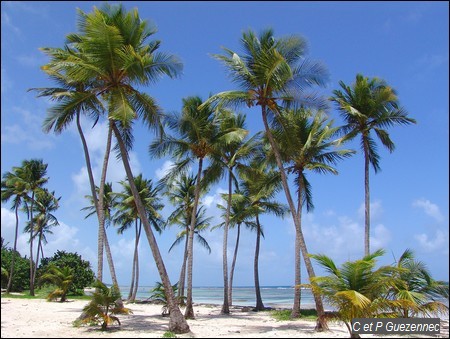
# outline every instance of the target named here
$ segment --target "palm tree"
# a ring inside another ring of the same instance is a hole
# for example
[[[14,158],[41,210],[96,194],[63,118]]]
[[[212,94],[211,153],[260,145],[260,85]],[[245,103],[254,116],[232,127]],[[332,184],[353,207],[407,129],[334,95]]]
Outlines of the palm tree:
[[[304,110],[289,110],[276,120],[279,120],[274,129],[273,134],[276,141],[287,172],[295,175],[294,183],[297,187],[297,217],[301,226],[303,206],[305,206],[307,212],[311,211],[314,207],[312,200],[312,188],[306,176],[307,170],[320,174],[325,174],[330,173],[335,175],[339,174],[333,166],[340,160],[350,156],[355,152],[350,150],[338,150],[332,149],[338,144],[339,140],[333,139],[336,135],[338,128],[332,126],[332,121],[328,121],[322,112],[317,112],[311,120],[312,112]],[[295,284],[294,302],[291,316],[294,318],[300,316],[301,289],[298,287],[301,283],[301,260],[300,256],[301,240],[297,232],[295,244]]]
[[[397,308],[399,317],[406,318],[414,316],[430,316],[444,314],[448,314],[448,307],[441,300],[449,298],[449,288],[448,284],[442,281],[437,281],[433,279],[428,269],[424,263],[415,259],[414,253],[411,249],[406,249],[398,260],[395,266],[398,270],[397,274],[403,283],[392,287],[390,297],[395,299],[401,301],[401,305]]]
[[[54,265],[55,264],[50,264],[47,268],[45,272],[39,279],[39,284],[41,285],[46,283],[50,283],[56,286],[55,290],[49,293],[46,300],[51,301],[60,298],[60,302],[65,302],[67,294],[75,278],[73,271],[70,267],[64,267],[60,268]]]
[[[232,128],[238,128],[242,130],[242,139],[235,142],[229,143],[223,147],[217,158],[213,157],[211,165],[205,175],[205,179],[208,180],[208,172],[212,174],[212,178],[216,178],[228,174],[228,188],[227,205],[225,217],[223,244],[223,266],[224,288],[224,299],[221,314],[229,314],[229,302],[230,298],[228,294],[230,290],[228,283],[228,258],[227,254],[228,244],[228,235],[232,195],[233,189],[232,187],[234,179],[236,188],[238,185],[233,171],[236,166],[242,166],[244,161],[249,159],[259,145],[257,135],[246,141],[243,140],[249,132],[245,129],[245,116],[241,114],[236,115],[231,111],[223,110],[221,114],[225,115],[221,121],[220,128],[224,130]]]
[[[169,252],[177,245],[181,243],[184,238],[185,242],[183,258],[183,262],[180,273],[180,280],[178,281],[177,292],[181,301],[184,301],[184,289],[186,277],[187,250],[188,246],[188,238],[192,209],[192,204],[190,210],[183,209],[175,210],[168,219],[168,224],[174,225],[175,224],[183,228],[176,236],[176,239],[169,248]],[[210,225],[211,217],[205,217],[205,211],[201,205],[197,210],[195,230],[194,231],[195,237],[200,245],[206,249],[211,254],[211,249],[207,241],[200,233],[206,230]]]
[[[39,256],[41,252],[44,258],[43,249],[43,243],[47,243],[46,233],[52,234],[51,228],[60,225],[56,217],[52,212],[56,211],[59,207],[59,202],[62,197],[56,198],[54,191],[50,192],[46,189],[42,189],[37,192],[35,198],[35,203],[34,207],[36,214],[32,223],[28,223],[25,229],[25,232],[31,232],[31,227],[34,226],[34,234],[33,241],[37,236],[38,240],[36,255],[35,267],[39,267]],[[36,274],[37,270],[34,270],[34,275],[33,280],[36,281]]]
[[[85,316],[80,320],[84,323],[100,323],[102,331],[106,330],[108,325],[116,322],[120,325],[120,321],[116,314],[129,314],[133,312],[129,309],[122,306],[116,302],[121,299],[120,290],[116,284],[109,288],[100,281],[98,279],[93,285],[96,289],[92,296],[92,300],[83,308],[83,313]]]
[[[229,225],[232,229],[237,226],[237,232],[232,263],[230,269],[228,289],[228,305],[232,307],[232,299],[233,283],[234,273],[237,257],[240,239],[240,232],[242,224],[251,229],[256,229],[256,223],[250,219],[254,216],[254,211],[248,198],[238,191],[232,194],[231,199],[231,206],[229,214]],[[223,211],[222,218],[226,220],[227,207],[220,204],[216,206]],[[225,222],[222,223],[212,228],[211,231],[217,227],[224,227]]]
[[[12,199],[13,203],[11,208],[15,210],[15,218],[16,222],[13,249],[11,263],[10,272],[8,276],[8,280],[6,292],[8,294],[11,292],[13,275],[14,273],[15,260],[17,253],[17,248],[18,230],[19,222],[18,209],[24,204],[24,200],[27,194],[26,187],[23,183],[18,176],[17,168],[11,172],[7,172],[3,174],[3,179],[1,182],[1,201],[6,202]]]
[[[29,217],[29,231],[30,235],[29,239],[30,245],[30,295],[34,297],[34,280],[35,276],[34,271],[37,268],[34,263],[33,254],[33,241],[35,236],[34,231],[34,216],[33,216],[36,194],[41,191],[44,184],[48,182],[48,177],[46,177],[48,164],[44,164],[42,159],[32,159],[30,160],[24,160],[21,167],[14,167],[12,172],[18,173],[17,178],[20,178],[20,183],[26,192],[25,203],[25,207]]]
[[[160,282],[156,282],[156,287],[152,288],[150,292],[151,294],[149,299],[154,302],[156,302],[162,304],[162,317],[167,316],[170,314],[170,310],[168,309],[167,298],[163,284]],[[173,293],[176,294],[178,293],[178,284],[173,284],[172,289]],[[183,304],[184,297],[178,295],[177,297],[179,304]]]
[[[170,313],[169,330],[179,334],[189,331],[189,327],[182,315],[172,294],[170,281],[143,204],[133,180],[134,177],[130,166],[128,152],[131,148],[133,140],[132,129],[133,121],[140,116],[147,125],[161,132],[160,117],[160,109],[150,96],[136,89],[136,86],[147,85],[157,81],[161,76],[166,75],[173,77],[177,75],[181,69],[181,63],[174,57],[157,51],[160,45],[159,41],[146,42],[157,31],[148,26],[148,22],[140,19],[137,8],[127,13],[122,5],[112,6],[106,4],[100,9],[94,8],[93,12],[88,15],[79,10],[79,26],[80,34],[73,34],[68,37],[83,53],[83,58],[74,58],[69,61],[70,65],[71,75],[83,82],[95,82],[93,90],[104,102],[108,115],[109,122],[117,142],[116,149],[120,154],[135,202],[163,284],[167,291]]]
[[[219,123],[220,118],[216,118],[215,112],[207,106],[199,107],[203,102],[200,97],[189,97],[183,99],[183,105],[181,117],[173,113],[167,117],[167,123],[170,128],[178,133],[179,138],[166,135],[160,140],[153,142],[150,146],[149,150],[151,155],[161,157],[169,153],[178,160],[166,180],[168,180],[186,172],[188,166],[194,159],[198,159],[197,180],[194,195],[194,199],[188,239],[187,290],[187,297],[185,314],[185,318],[189,319],[193,319],[194,315],[192,303],[192,276],[193,254],[193,241],[196,222],[196,218],[201,187],[204,187],[213,181],[210,177],[205,184],[203,180],[203,169],[205,158],[212,158],[217,155],[224,146],[233,142],[237,142],[243,138],[243,133],[242,129],[236,128],[221,129]]]
[[[241,41],[243,52],[242,56],[231,50],[224,47],[225,55],[214,55],[227,67],[234,82],[238,84],[240,90],[222,92],[212,96],[205,104],[234,105],[260,106],[265,132],[275,156],[276,162],[280,172],[282,185],[301,245],[301,249],[309,277],[314,277],[315,273],[309,257],[307,248],[290,190],[280,153],[270,129],[268,118],[281,115],[280,105],[290,108],[314,106],[318,108],[325,108],[325,103],[316,95],[305,91],[313,85],[324,85],[326,77],[324,68],[319,64],[306,59],[306,43],[304,39],[298,36],[292,36],[285,38],[274,38],[272,29],[266,29],[258,36],[251,30],[244,32]],[[319,315],[318,330],[324,330],[328,328],[325,320],[321,321],[324,310],[320,296],[314,295],[317,311]]]
[[[98,208],[103,205],[103,194],[97,197],[89,152],[86,140],[81,126],[80,117],[81,113],[89,115],[94,121],[95,126],[104,110],[103,106],[93,90],[94,85],[86,82],[78,81],[70,77],[71,70],[66,69],[67,65],[66,61],[71,59],[74,54],[82,58],[81,52],[72,46],[66,45],[64,49],[58,48],[40,48],[43,52],[50,56],[51,60],[48,64],[42,67],[42,70],[48,74],[60,87],[50,88],[34,88],[30,89],[38,92],[38,97],[50,97],[51,100],[59,103],[50,108],[47,116],[43,124],[43,130],[47,133],[53,129],[56,134],[61,133],[75,118],[78,132],[82,142],[86,165],[94,207],[99,221],[98,237],[97,268],[97,276],[99,280],[103,280],[103,247],[105,247],[108,262],[113,283],[117,284],[117,280],[109,244],[106,237],[105,228],[105,211]],[[104,185],[106,178],[106,172],[110,153],[112,129],[109,126],[105,155],[102,168],[100,191],[104,190]]]
[[[261,214],[268,213],[276,214],[276,216],[283,217],[287,211],[287,207],[272,200],[280,188],[280,177],[279,172],[270,169],[262,162],[258,162],[253,161],[248,167],[242,169],[239,174],[242,180],[241,190],[250,202],[251,211],[247,211],[255,217],[256,230],[256,239],[254,263],[254,275],[255,283],[256,303],[255,310],[260,311],[265,309],[261,296],[259,280],[259,264],[260,238],[263,233],[259,217]]]
[[[397,95],[395,90],[386,84],[384,80],[375,77],[371,79],[360,74],[357,74],[356,81],[351,87],[340,81],[341,90],[337,90],[333,91],[334,96],[329,99],[335,102],[338,110],[345,123],[342,127],[342,131],[345,135],[343,139],[344,141],[352,139],[361,134],[361,146],[364,156],[365,188],[365,232],[364,245],[365,255],[370,254],[370,202],[369,179],[369,165],[371,164],[376,174],[380,169],[379,163],[380,157],[377,151],[377,146],[373,136],[373,131],[381,142],[390,152],[394,152],[395,146],[386,130],[386,128],[399,124],[404,125],[415,123],[414,119],[408,117],[408,113],[404,109],[399,106]]]
[[[372,318],[378,315],[387,315],[384,311],[390,309],[397,304],[395,300],[389,300],[386,296],[390,288],[399,284],[400,280],[393,275],[395,268],[390,266],[385,266],[375,269],[376,259],[385,253],[381,248],[373,253],[359,260],[345,262],[340,269],[337,267],[333,260],[325,255],[309,255],[314,259],[330,274],[327,276],[319,276],[312,278],[309,286],[314,291],[321,294],[324,298],[336,311],[328,315],[328,316],[344,322],[352,338],[360,338],[359,334],[352,334],[350,322],[355,318]]]
[[[135,228],[135,244],[132,271],[132,278],[128,297],[128,301],[132,302],[135,300],[139,284],[139,263],[138,248],[142,229],[142,225],[130,187],[127,181],[121,181],[122,188],[122,192],[115,194],[115,204],[116,212],[113,218],[113,223],[120,226],[117,231],[120,235],[134,224]],[[148,218],[157,232],[161,233],[161,229],[163,224],[159,211],[164,207],[159,201],[158,194],[161,188],[153,187],[152,179],[144,179],[141,173],[133,179],[147,213]]]

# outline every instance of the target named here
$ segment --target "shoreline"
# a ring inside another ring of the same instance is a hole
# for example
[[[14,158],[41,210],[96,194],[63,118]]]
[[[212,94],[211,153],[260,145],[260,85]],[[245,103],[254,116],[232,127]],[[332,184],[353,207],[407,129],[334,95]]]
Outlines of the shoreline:
[[[1,297],[1,338],[33,338],[46,337],[65,338],[69,337],[80,338],[106,337],[111,338],[160,338],[168,331],[169,317],[161,317],[161,305],[146,303],[136,303],[124,304],[134,312],[129,315],[119,315],[121,326],[114,324],[108,330],[103,332],[99,330],[100,326],[86,326],[74,327],[72,323],[76,320],[89,300],[70,300],[64,303],[56,302],[48,302],[44,299],[31,299]],[[286,338],[290,337],[303,338],[348,338],[349,334],[344,324],[335,322],[329,322],[330,332],[315,332],[315,321],[302,319],[283,321],[277,321],[271,316],[271,312],[255,312],[240,306],[232,306],[232,312],[229,316],[220,314],[221,306],[216,304],[194,304],[195,320],[188,320],[191,332],[184,334],[176,334],[177,338],[230,338],[234,337],[257,338]],[[440,335],[427,337],[448,337],[448,322],[446,322],[446,332],[442,330]],[[380,336],[367,334],[361,337],[368,338],[375,338]],[[408,336],[410,337],[425,337],[423,336]],[[406,336],[396,336],[400,338]]]

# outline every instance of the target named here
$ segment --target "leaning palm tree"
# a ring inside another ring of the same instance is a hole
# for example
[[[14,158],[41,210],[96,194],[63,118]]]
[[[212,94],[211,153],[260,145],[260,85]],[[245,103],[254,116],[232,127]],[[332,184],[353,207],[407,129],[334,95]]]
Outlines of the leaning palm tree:
[[[364,155],[365,191],[365,226],[364,249],[365,256],[370,253],[370,201],[369,178],[369,165],[371,164],[376,174],[380,169],[379,163],[380,157],[377,151],[377,146],[373,134],[374,133],[385,147],[391,152],[396,148],[385,128],[397,125],[405,125],[417,122],[413,119],[408,117],[406,110],[399,106],[396,91],[383,80],[375,77],[371,79],[360,74],[357,74],[355,83],[350,87],[341,81],[340,85],[342,89],[333,91],[334,96],[329,99],[335,102],[338,110],[345,123],[342,127],[342,131],[345,135],[343,139],[344,141],[352,139],[359,135],[361,136],[361,147]]]
[[[143,204],[133,180],[134,176],[131,169],[128,153],[132,146],[133,140],[132,127],[136,118],[141,117],[146,125],[161,132],[160,118],[161,112],[153,98],[137,89],[138,86],[147,85],[155,82],[162,76],[167,75],[173,77],[178,75],[182,67],[180,62],[174,57],[157,51],[160,45],[159,41],[147,41],[157,31],[140,18],[137,9],[127,12],[122,5],[110,5],[106,4],[100,9],[95,7],[92,13],[87,14],[79,10],[79,33],[70,35],[66,38],[77,50],[81,51],[81,55],[74,55],[66,60],[66,66],[69,76],[80,82],[93,84],[91,89],[102,101],[107,112],[110,126],[117,143],[116,148],[123,163],[129,184],[154,258],[163,284],[167,291],[170,313],[169,330],[178,333],[184,333],[189,331],[189,327],[182,315],[172,294],[170,281],[166,269]]]
[[[261,295],[259,279],[259,265],[260,239],[263,234],[262,226],[259,218],[261,214],[267,213],[271,213],[279,217],[283,217],[288,210],[286,206],[273,200],[280,188],[280,177],[279,172],[268,168],[264,162],[260,162],[252,161],[249,166],[241,169],[239,174],[242,180],[241,189],[245,197],[249,200],[249,212],[255,219],[256,242],[255,246],[254,267],[255,292],[256,296],[256,303],[255,310],[260,311],[265,309]]]
[[[134,303],[139,285],[139,251],[138,251],[142,225],[130,186],[127,181],[121,181],[122,188],[122,192],[114,193],[115,197],[115,204],[116,212],[113,218],[113,223],[118,226],[117,232],[121,234],[134,225],[135,231],[135,243],[132,268],[132,276],[129,294],[127,300]],[[163,221],[159,212],[164,206],[160,202],[158,195],[160,187],[153,187],[152,179],[144,179],[140,174],[134,178],[135,184],[148,215],[149,220],[157,232],[161,233]]]
[[[325,104],[315,93],[308,93],[306,90],[314,85],[324,85],[326,77],[324,68],[318,63],[312,62],[305,57],[306,51],[306,41],[297,35],[284,38],[275,38],[271,29],[266,29],[258,36],[251,30],[244,32],[241,41],[243,51],[242,55],[224,47],[225,55],[215,55],[215,57],[224,63],[230,73],[233,81],[239,86],[238,90],[222,92],[212,96],[205,104],[234,105],[260,106],[265,132],[275,156],[276,162],[280,172],[282,185],[301,245],[301,249],[309,277],[314,277],[315,273],[309,257],[308,252],[288,182],[287,175],[284,169],[279,149],[270,130],[269,119],[281,115],[280,104],[291,109],[299,106],[323,108]],[[314,297],[317,311],[319,315],[318,330],[327,329],[326,321],[321,321],[324,310],[321,298],[315,293]]]
[[[335,149],[340,140],[336,138],[338,128],[332,126],[333,122],[327,120],[323,112],[314,113],[301,109],[299,110],[289,110],[275,120],[273,134],[279,148],[287,172],[295,175],[294,182],[297,187],[297,217],[301,226],[303,209],[305,206],[307,212],[311,211],[314,207],[312,200],[312,189],[306,175],[306,171],[322,174],[339,174],[333,166],[340,160],[352,155],[355,151],[343,149]],[[301,240],[297,232],[295,244],[295,289],[292,313],[293,318],[300,316],[301,290],[298,286],[301,284],[300,252],[301,246]]]
[[[169,180],[181,174],[186,173],[188,166],[192,163],[193,159],[198,159],[197,180],[194,195],[194,199],[188,239],[187,287],[187,298],[186,303],[185,318],[190,319],[194,318],[192,294],[193,243],[197,212],[201,188],[206,186],[203,177],[203,170],[205,159],[215,157],[225,145],[242,140],[244,136],[242,129],[233,127],[221,130],[219,122],[221,117],[216,117],[215,111],[204,105],[199,108],[203,102],[200,97],[188,97],[183,99],[183,104],[181,116],[172,114],[167,117],[167,125],[178,134],[178,138],[166,135],[162,140],[157,140],[151,144],[149,150],[151,155],[161,157],[170,153],[177,161],[172,170],[166,178]],[[207,184],[215,181],[209,178]]]
[[[23,183],[18,176],[17,170],[13,170],[12,172],[7,172],[3,174],[1,184],[1,201],[6,202],[12,199],[12,204],[11,208],[15,210],[15,222],[16,220],[15,229],[14,242],[12,254],[10,271],[8,275],[8,281],[6,291],[7,295],[11,292],[13,275],[14,273],[15,260],[17,253],[17,241],[18,237],[19,217],[18,211],[20,207],[24,204],[24,200],[27,192],[26,187]]]

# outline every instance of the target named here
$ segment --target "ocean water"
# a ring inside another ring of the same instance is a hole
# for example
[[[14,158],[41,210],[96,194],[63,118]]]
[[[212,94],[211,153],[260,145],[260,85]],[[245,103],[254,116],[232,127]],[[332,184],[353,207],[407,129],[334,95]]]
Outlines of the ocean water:
[[[283,308],[289,308],[293,306],[294,288],[289,286],[265,286],[261,288],[261,294],[263,303],[266,307]],[[193,299],[194,303],[216,304],[222,305],[223,301],[223,287],[193,287]],[[255,306],[256,302],[255,291],[254,287],[233,287],[233,305],[238,306]],[[302,289],[301,306],[303,308],[314,308],[315,306],[312,294],[309,289]],[[150,297],[152,286],[143,286],[138,288],[137,299],[141,300],[145,300]],[[120,287],[123,298],[127,298],[129,291],[129,287],[122,286]]]

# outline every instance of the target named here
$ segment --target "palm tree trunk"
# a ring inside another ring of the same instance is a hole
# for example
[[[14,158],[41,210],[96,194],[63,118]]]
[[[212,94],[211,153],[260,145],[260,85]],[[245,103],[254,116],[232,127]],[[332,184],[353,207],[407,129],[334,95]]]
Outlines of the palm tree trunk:
[[[15,259],[17,254],[16,249],[17,249],[18,229],[19,224],[18,211],[19,204],[16,204],[15,209],[15,214],[16,222],[15,233],[13,249],[11,264],[10,273],[7,286],[6,294],[10,294],[12,287],[12,282],[14,271]]]
[[[369,180],[369,156],[368,151],[367,138],[363,137],[364,152],[365,160],[365,166],[364,171],[365,169],[365,237],[364,241],[365,247],[365,256],[370,255],[370,203]]]
[[[127,298],[129,302],[134,301],[132,298],[134,290],[135,284],[136,264],[136,260],[138,244],[138,220],[136,217],[135,224],[135,245],[133,258],[132,269],[132,275],[129,293],[128,298]]]
[[[97,279],[101,281],[103,280],[103,239],[102,234],[100,227],[100,218],[99,205],[93,176],[92,169],[89,152],[86,140],[81,126],[80,119],[80,111],[77,111],[76,118],[76,122],[79,135],[82,142],[85,158],[88,175],[91,191],[91,193],[96,211],[99,222],[98,237],[98,242],[97,247],[98,251],[97,256]]]
[[[233,259],[230,271],[229,294],[228,292],[229,306],[233,305],[232,304],[232,292],[233,282],[234,272],[237,256],[239,244],[240,236],[240,223],[238,223],[237,228],[237,234],[235,248],[234,252]]]
[[[34,272],[33,281],[36,281],[36,276],[39,260],[39,254],[41,250],[42,246],[42,234],[43,230],[42,229],[39,231],[39,235],[38,242],[37,251],[35,264],[34,268],[35,266]]]
[[[189,228],[187,226],[186,232],[186,236],[185,247],[184,251],[183,262],[180,273],[180,277],[178,283],[178,296],[180,301],[183,300],[185,287],[186,273],[187,254],[188,252],[188,238],[187,236],[189,232]]]
[[[299,285],[301,284],[301,248],[300,250],[301,242],[299,237],[296,231],[295,244],[295,271],[294,294],[294,302],[292,311],[291,318],[296,318],[300,316],[300,312],[301,310],[300,306],[301,302],[301,290]],[[298,199],[297,216],[301,227],[302,205],[303,183],[302,180],[299,180]]]
[[[285,171],[282,163],[281,156],[270,129],[267,119],[266,105],[262,105],[262,116],[267,136],[275,157],[280,172],[282,184],[284,189],[289,208],[291,212],[296,230],[296,236],[298,236],[301,250],[309,278],[315,277],[315,273],[310,259],[308,253],[306,245],[301,228],[301,224],[298,219],[294,203],[290,191]],[[325,317],[325,313],[322,300],[319,294],[313,292],[318,318],[316,326],[316,330],[321,331],[328,330],[328,326]]]
[[[221,313],[224,314],[230,314],[229,305],[229,299],[228,292],[229,294],[228,279],[228,269],[227,248],[229,224],[231,204],[232,186],[232,168],[229,168],[228,192],[226,216],[224,231],[223,244],[223,268],[224,290],[224,296],[222,308]]]
[[[110,121],[120,150],[122,159],[129,183],[136,205],[140,218],[143,224],[146,235],[163,285],[165,290],[170,317],[169,322],[169,331],[180,334],[189,332],[190,330],[188,325],[179,308],[174,295],[171,283],[155,238],[153,233],[144,207],[134,182],[134,178],[128,159],[128,154],[120,133],[117,127],[113,121]]]
[[[259,261],[260,241],[261,229],[258,215],[256,215],[257,233],[255,249],[254,266],[254,275],[255,285],[256,301],[256,305],[255,310],[257,311],[261,311],[265,309],[262,299],[260,290],[259,277]]]
[[[185,314],[186,319],[195,319],[193,308],[192,291],[193,265],[193,242],[196,220],[196,216],[199,198],[200,194],[201,178],[203,163],[203,159],[199,158],[198,172],[197,177],[197,181],[195,189],[193,211],[192,210],[191,222],[189,231],[188,236],[188,245],[187,268],[187,296]]]
[[[34,192],[33,190],[32,194],[30,210],[30,288],[30,296],[35,296],[34,289],[34,273],[33,248],[33,240],[34,242],[33,231],[34,227],[33,222],[33,208],[34,196]]]
[[[104,243],[105,249],[108,265],[110,269],[110,273],[112,280],[113,285],[119,286],[116,275],[115,270],[115,269],[112,257],[108,239],[107,234],[105,229],[103,227],[104,231]]]
[[[140,220],[139,223],[139,228],[137,234],[137,243],[136,260],[135,265],[136,269],[135,274],[135,285],[132,297],[132,299],[134,302],[136,298],[139,285],[139,255],[139,244],[142,227],[142,224]]]

